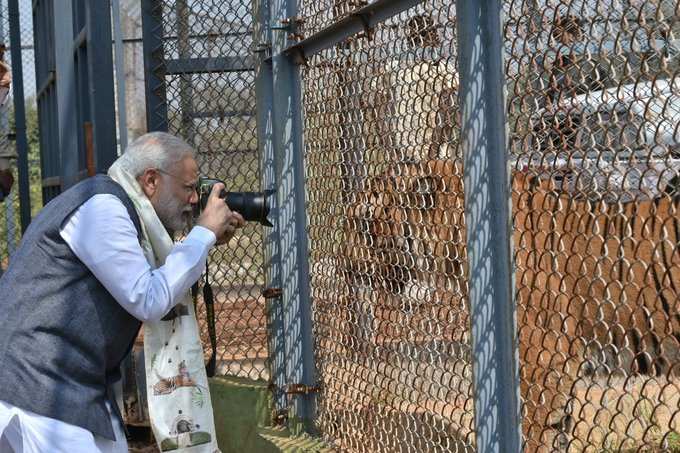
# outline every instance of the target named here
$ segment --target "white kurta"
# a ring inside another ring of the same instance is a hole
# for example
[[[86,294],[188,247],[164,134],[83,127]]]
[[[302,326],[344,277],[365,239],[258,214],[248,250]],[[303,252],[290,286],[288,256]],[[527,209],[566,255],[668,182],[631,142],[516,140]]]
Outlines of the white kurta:
[[[161,451],[174,451],[178,453],[219,453],[216,437],[212,407],[198,325],[191,296],[187,289],[183,299],[165,316],[160,321],[144,323],[145,368],[147,383],[147,399],[151,426]],[[147,260],[154,268],[163,266],[175,247],[174,242],[161,222],[148,198],[142,191],[135,177],[127,171],[120,160],[112,165],[108,172],[109,176],[121,185],[131,199],[140,218],[142,229],[141,246]]]

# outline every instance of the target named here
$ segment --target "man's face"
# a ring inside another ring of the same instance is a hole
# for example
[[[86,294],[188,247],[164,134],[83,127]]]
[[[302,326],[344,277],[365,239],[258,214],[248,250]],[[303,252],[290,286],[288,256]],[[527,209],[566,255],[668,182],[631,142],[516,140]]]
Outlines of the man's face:
[[[181,231],[187,226],[192,214],[192,204],[198,203],[198,195],[195,189],[198,181],[199,173],[197,164],[193,158],[187,157],[167,171],[160,171],[160,181],[157,193],[150,198],[152,204],[158,216],[165,228],[173,232]]]

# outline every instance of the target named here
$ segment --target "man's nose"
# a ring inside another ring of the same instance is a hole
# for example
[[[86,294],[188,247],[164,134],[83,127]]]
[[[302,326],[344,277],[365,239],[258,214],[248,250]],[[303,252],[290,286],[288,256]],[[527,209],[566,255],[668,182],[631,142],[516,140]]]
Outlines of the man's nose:
[[[199,200],[199,196],[196,189],[193,189],[189,199],[189,203],[192,204],[197,204]]]

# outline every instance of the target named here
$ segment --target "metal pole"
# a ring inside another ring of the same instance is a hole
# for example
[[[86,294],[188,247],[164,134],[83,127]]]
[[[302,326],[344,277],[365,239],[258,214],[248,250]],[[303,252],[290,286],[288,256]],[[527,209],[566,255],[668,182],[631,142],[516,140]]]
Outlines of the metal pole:
[[[270,13],[272,31],[273,112],[274,151],[280,168],[278,194],[281,259],[283,291],[286,369],[288,384],[299,388],[314,388],[316,383],[313,349],[308,259],[309,254],[306,224],[302,128],[301,85],[299,69],[291,58],[281,53],[288,46],[288,31],[284,27],[295,18],[297,13],[297,0],[271,0]],[[314,391],[302,391],[289,395],[293,403],[288,425],[294,433],[303,430],[313,432],[315,397]]]
[[[61,190],[65,190],[78,181],[79,164],[78,159],[77,108],[76,103],[78,98],[75,81],[75,67],[73,59],[73,43],[74,39],[72,5],[72,0],[54,0],[54,32],[57,96],[58,138],[59,146],[58,150],[61,162]]]
[[[11,53],[13,80],[12,84],[13,89],[17,159],[21,225],[22,233],[27,229],[31,219],[30,194],[28,167],[28,145],[26,131],[25,100],[24,100],[23,77],[22,58],[20,45],[21,41],[20,18],[18,0],[8,0],[8,11],[10,31],[10,43],[15,44],[11,46]]]
[[[168,131],[168,120],[166,100],[165,71],[165,65],[163,53],[163,41],[162,4],[161,0],[142,0],[142,23],[146,101],[147,131]]]
[[[192,74],[181,73],[180,78],[181,133],[184,139],[190,144],[195,145],[195,134],[192,115],[193,111],[193,97]],[[177,42],[178,54],[180,59],[188,59],[191,52],[191,46],[189,38],[190,32],[189,18],[190,14],[190,9],[186,0],[176,0],[176,25],[178,38]]]
[[[276,164],[274,149],[273,114],[273,77],[271,61],[267,61],[271,48],[271,30],[269,26],[269,0],[255,0],[253,15],[255,20],[253,37],[258,57],[256,61],[256,97],[258,146],[261,158],[263,189],[276,191],[280,184],[278,177],[280,170]],[[286,391],[285,346],[282,298],[278,291],[270,291],[266,300],[269,329],[268,330],[270,369],[274,403],[278,415],[287,409]],[[265,289],[281,289],[281,263],[279,222],[275,221],[264,239]],[[272,197],[270,205],[271,218],[279,219],[277,197]]]
[[[87,58],[87,67],[89,83],[90,111],[93,130],[94,150],[96,158],[96,172],[105,173],[117,158],[117,145],[115,127],[115,110],[113,64],[113,59],[111,51],[112,34],[111,27],[111,13],[110,0],[100,0],[96,2],[85,2],[85,8],[87,16],[86,31],[88,53]]]
[[[15,247],[15,242],[16,228],[14,214],[14,198],[13,193],[6,198],[5,205],[6,246],[8,258],[14,253]],[[10,145],[9,130],[8,103],[5,103],[0,109],[0,146],[6,150]],[[0,20],[0,41],[4,44],[8,43],[4,25],[4,20]],[[0,1],[0,10],[3,14],[6,11],[4,7],[4,2]],[[2,264],[0,261],[0,277],[2,274]],[[2,19],[2,14],[0,14],[0,19]]]
[[[120,0],[112,0],[114,32],[115,36],[115,69],[117,84],[117,99],[120,154],[122,154],[127,146],[127,115],[125,102],[126,98],[125,68],[124,63],[124,51],[122,41],[123,37],[122,34],[120,18]]]
[[[514,452],[521,451],[518,349],[511,257],[511,243],[510,192],[505,111],[503,48],[501,29],[501,0],[462,0],[456,3],[459,44],[460,77],[464,166],[465,204],[470,280],[470,293],[477,452],[482,453],[503,451]]]

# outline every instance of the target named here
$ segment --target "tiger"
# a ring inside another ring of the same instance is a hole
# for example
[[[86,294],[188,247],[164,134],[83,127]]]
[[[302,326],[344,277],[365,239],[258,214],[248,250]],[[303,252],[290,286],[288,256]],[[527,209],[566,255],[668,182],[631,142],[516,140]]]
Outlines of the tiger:
[[[680,318],[678,314],[680,271],[678,197],[665,193],[654,199],[614,203],[593,199],[579,199],[566,191],[555,171],[514,170],[511,176],[514,264],[515,273],[524,441],[526,452],[564,448],[574,427],[574,418],[569,412],[571,387],[616,375],[677,376],[680,360]],[[454,160],[427,159],[416,162],[398,162],[366,181],[363,189],[346,208],[339,271],[351,292],[346,295],[345,313],[337,319],[345,329],[339,329],[359,355],[376,346],[403,341],[426,341],[435,337],[468,343],[469,323],[466,242],[462,165]]]
[[[179,374],[168,378],[160,378],[158,382],[153,385],[154,395],[163,395],[170,394],[181,387],[198,387],[196,382],[189,374],[185,361],[182,361],[179,365]]]

